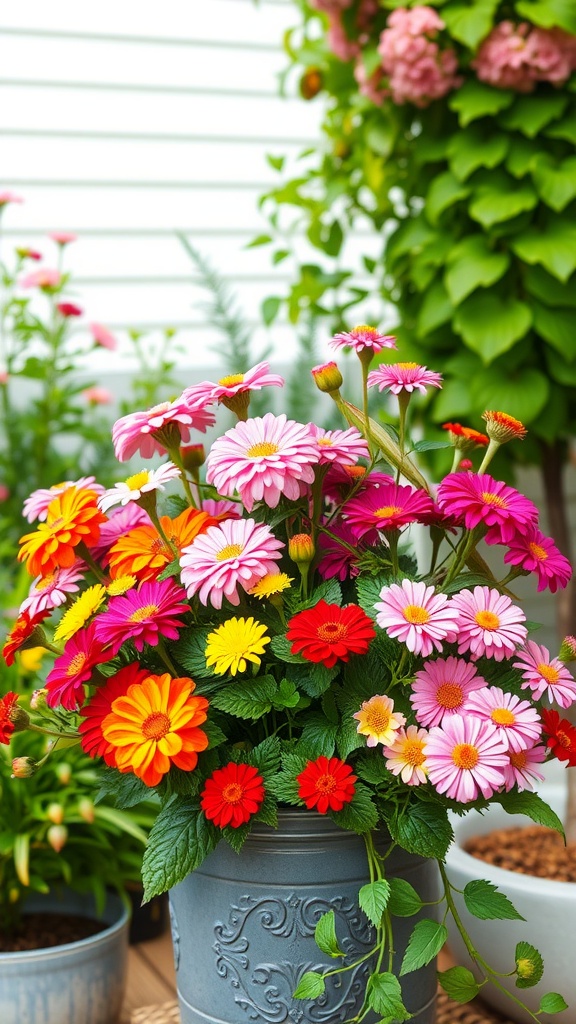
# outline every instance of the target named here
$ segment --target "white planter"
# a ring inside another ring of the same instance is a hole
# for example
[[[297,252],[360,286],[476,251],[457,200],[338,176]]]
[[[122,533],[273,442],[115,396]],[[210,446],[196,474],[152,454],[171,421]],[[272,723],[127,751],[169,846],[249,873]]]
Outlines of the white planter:
[[[502,971],[513,970],[515,946],[520,941],[528,941],[538,949],[544,960],[545,969],[542,981],[535,988],[517,989],[513,979],[500,979],[503,985],[535,1012],[544,993],[553,991],[561,993],[570,1008],[559,1014],[541,1016],[542,1021],[558,1024],[576,1024],[576,884],[555,881],[508,871],[473,857],[463,850],[463,844],[473,836],[502,828],[511,828],[534,823],[524,816],[510,815],[495,805],[482,815],[472,811],[466,818],[453,821],[456,839],[449,852],[446,862],[447,873],[453,885],[460,889],[473,879],[485,879],[496,885],[512,902],[525,921],[481,921],[469,914],[462,898],[454,894],[459,913],[476,949],[491,966]],[[492,985],[488,984],[482,988],[482,999],[509,1018],[525,1024],[530,1024],[531,1018]],[[451,918],[448,923],[450,948],[457,962],[471,968],[469,955]],[[549,786],[541,795],[559,814],[563,814],[564,788]]]

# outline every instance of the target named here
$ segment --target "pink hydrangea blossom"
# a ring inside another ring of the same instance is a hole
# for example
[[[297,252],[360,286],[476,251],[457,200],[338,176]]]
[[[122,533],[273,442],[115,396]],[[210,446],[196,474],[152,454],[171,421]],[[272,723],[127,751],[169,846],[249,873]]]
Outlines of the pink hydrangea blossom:
[[[504,769],[509,765],[509,757],[506,745],[502,739],[498,730],[492,723],[470,716],[454,715],[430,730],[424,749],[429,780],[438,792],[461,803],[468,803],[481,796],[488,800],[504,783]]]
[[[469,652],[474,660],[479,657],[493,658],[496,662],[509,658],[514,654],[517,646],[525,641],[528,631],[523,624],[526,618],[523,610],[513,604],[510,598],[487,586],[476,586],[473,591],[465,589],[452,596],[452,602],[459,615],[458,630],[458,654]]]
[[[181,578],[190,598],[197,593],[202,604],[221,608],[224,596],[234,605],[238,605],[240,600],[238,586],[247,592],[261,579],[269,573],[278,572],[276,563],[280,558],[284,544],[275,537],[267,525],[256,524],[254,520],[229,519],[216,526],[210,527],[183,550],[180,560],[182,569]]]
[[[326,35],[326,40],[328,48],[339,60],[348,63],[358,57],[361,51],[358,41],[350,39],[347,33],[342,19],[342,15],[339,10],[333,9],[328,12],[328,27]]]
[[[410,9],[398,8],[389,15],[386,28],[381,34],[378,49],[393,101],[398,104],[409,102],[421,108],[428,106],[433,100],[442,97],[462,83],[457,73],[457,57],[452,48],[441,49],[435,40],[439,31],[444,28],[444,23],[433,8],[421,4]]]
[[[534,698],[539,700],[546,694],[551,703],[556,703],[564,709],[570,707],[576,700],[576,682],[567,666],[557,658],[553,658],[547,648],[529,639],[524,648],[517,651],[518,661],[514,661],[514,667],[521,671],[524,681],[522,685],[522,689],[530,689]]]
[[[428,586],[423,582],[414,582],[404,578],[401,585],[395,584],[383,587],[380,593],[381,601],[375,605],[378,625],[392,637],[404,643],[412,653],[427,656],[435,649],[442,651],[442,641],[452,642],[456,640],[459,624],[459,616],[457,608],[447,595],[435,592],[434,586]]]
[[[551,30],[533,26],[526,22],[516,24],[509,20],[504,20],[496,25],[481,45],[472,65],[479,79],[499,88],[508,88],[520,92],[532,92],[539,81],[546,81],[557,86],[564,84],[576,67],[576,41],[574,37],[557,28]]]
[[[203,432],[216,421],[213,414],[200,405],[197,406],[181,397],[172,402],[163,402],[146,411],[130,413],[116,421],[112,429],[112,437],[117,459],[121,462],[127,461],[138,451],[143,458],[150,458],[157,453],[164,454],[169,447],[179,447],[180,443],[189,441],[191,428]]]
[[[516,752],[532,746],[540,739],[542,731],[540,717],[535,707],[529,702],[496,686],[487,686],[472,693],[468,699],[466,712],[487,721],[491,721],[499,730],[510,751]]]

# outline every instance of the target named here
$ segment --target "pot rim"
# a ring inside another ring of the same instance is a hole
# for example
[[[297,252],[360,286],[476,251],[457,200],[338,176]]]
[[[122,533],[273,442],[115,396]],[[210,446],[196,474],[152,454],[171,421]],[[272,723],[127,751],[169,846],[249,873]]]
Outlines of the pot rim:
[[[129,910],[120,898],[115,893],[111,893],[107,896],[115,916],[115,920],[100,931],[93,935],[71,942],[64,943],[53,947],[40,947],[28,950],[0,951],[0,963],[5,962],[16,963],[20,961],[31,963],[36,959],[44,961],[61,956],[62,954],[72,950],[84,950],[90,947],[95,948],[105,943],[116,934],[127,928],[129,921]],[[89,914],[77,912],[77,916],[89,917]]]

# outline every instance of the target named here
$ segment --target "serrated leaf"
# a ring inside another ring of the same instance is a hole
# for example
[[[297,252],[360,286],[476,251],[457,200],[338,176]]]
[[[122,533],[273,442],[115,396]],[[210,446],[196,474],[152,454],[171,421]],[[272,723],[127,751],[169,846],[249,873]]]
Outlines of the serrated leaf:
[[[178,559],[173,559],[156,578],[159,582],[174,577],[179,576],[181,569],[180,563]]]
[[[561,820],[552,808],[536,793],[527,791],[512,792],[495,797],[509,814],[523,814],[529,817],[536,823],[557,831],[564,837],[564,830]]]
[[[209,628],[201,629],[187,629],[183,637],[173,645],[171,649],[176,660],[189,673],[192,678],[208,678],[213,676],[213,670],[206,665],[206,657],[205,653]]]
[[[356,783],[356,788],[352,801],[344,805],[341,811],[332,812],[331,816],[342,828],[362,834],[376,828],[378,821],[378,811],[372,799],[371,793],[362,783]]]
[[[329,669],[320,664],[306,662],[302,664],[291,664],[286,671],[286,677],[300,689],[313,698],[320,696],[329,689],[331,683],[337,675],[339,670],[337,666]]]
[[[168,890],[177,884],[202,863],[206,856],[215,849],[221,837],[220,830],[209,823],[195,801],[178,797],[162,808],[151,830],[149,844],[144,853],[142,872],[145,901]]]
[[[385,759],[381,756],[377,757],[372,756],[373,752],[361,754],[356,761],[355,768],[356,774],[363,780],[374,786],[377,786],[383,783],[389,783],[392,777],[392,774],[386,765]]]
[[[304,658],[299,654],[293,654],[291,650],[292,644],[285,636],[273,636],[271,643],[271,648],[279,659],[287,663],[302,664],[308,664]]]
[[[540,1013],[555,1014],[567,1009],[568,1009],[568,1005],[562,995],[552,992],[542,996],[538,1012]]]
[[[464,1004],[477,996],[480,990],[480,987],[469,969],[462,967],[453,967],[445,971],[439,972],[437,976],[439,983],[450,998],[459,1003]]]
[[[390,972],[379,974],[372,974],[368,980],[367,993],[370,1007],[387,1021],[402,1022],[409,1020],[412,1015],[407,1010],[403,1003],[400,984],[397,978]]]
[[[302,731],[301,742],[311,760],[315,760],[320,756],[332,757],[334,753],[338,725],[327,721],[324,715],[312,717],[305,725]]]
[[[519,988],[527,988],[532,987],[539,983],[544,973],[544,963],[541,955],[537,949],[528,942],[522,941],[517,944],[515,952],[515,966],[517,975],[515,985]]]
[[[273,736],[265,739],[250,751],[247,759],[251,765],[257,768],[266,782],[269,777],[273,776],[280,770],[281,756],[280,740],[277,737]]]
[[[300,999],[315,999],[324,993],[325,989],[325,984],[323,975],[316,972],[306,972],[303,976],[293,994],[293,998]]]
[[[392,836],[406,852],[443,860],[454,837],[446,809],[438,804],[419,800],[413,802],[403,813],[391,818],[387,823]]]
[[[113,794],[115,806],[119,809],[127,809],[135,806],[144,800],[150,798],[150,790],[141,779],[131,773],[119,773],[116,769],[106,768],[99,777],[100,788],[95,799],[96,804],[106,796]]]
[[[532,313],[529,305],[513,297],[501,298],[493,293],[478,292],[468,297],[458,308],[453,319],[454,330],[461,335],[468,347],[479,355],[485,365],[489,365],[499,356],[510,349],[518,341],[526,335],[532,325]]]
[[[222,837],[234,851],[235,853],[239,854],[250,832],[250,823],[246,823],[236,828],[227,827],[222,830]]]
[[[518,913],[509,899],[492,883],[485,880],[476,879],[469,882],[465,887],[463,894],[466,907],[471,914],[481,920],[505,919],[516,920],[524,920],[523,916]]]
[[[444,276],[444,282],[452,303],[457,306],[478,287],[487,288],[503,277],[510,263],[510,257],[508,253],[495,251],[491,249],[484,235],[473,235],[458,243],[451,251],[447,259],[448,266]]]
[[[461,127],[465,127],[477,118],[494,115],[510,106],[515,98],[514,92],[510,90],[498,89],[482,83],[477,80],[469,80],[450,97],[449,104],[450,108],[458,113]]]
[[[211,704],[220,710],[239,718],[250,720],[256,720],[271,710],[277,686],[272,676],[261,676],[253,679],[226,684],[225,688],[212,695],[210,699]]]
[[[392,878],[389,880],[390,894],[388,905],[388,910],[393,916],[404,917],[409,917],[413,916],[421,910],[424,904],[414,887],[406,880],[402,878]]]
[[[428,964],[436,957],[446,942],[448,935],[446,926],[438,922],[428,919],[418,921],[413,930],[402,962],[399,976],[403,976]]]
[[[321,916],[316,925],[314,935],[316,943],[321,951],[332,958],[337,958],[346,955],[339,948],[335,927],[335,912],[332,910]]]
[[[368,918],[375,927],[379,927],[382,916],[388,904],[391,890],[389,882],[383,879],[380,879],[362,886],[359,893],[359,905]]]

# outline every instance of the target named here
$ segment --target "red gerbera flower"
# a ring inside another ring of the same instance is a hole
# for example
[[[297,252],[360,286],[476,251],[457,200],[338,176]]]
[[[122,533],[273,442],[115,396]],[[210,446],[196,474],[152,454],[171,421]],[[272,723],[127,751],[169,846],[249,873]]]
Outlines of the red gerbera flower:
[[[322,599],[315,607],[298,613],[290,619],[286,638],[292,642],[292,654],[301,653],[305,659],[332,668],[338,660],[348,662],[350,654],[365,654],[371,641],[376,634],[372,621],[359,606],[352,604],[342,608],[336,604],[328,604]]]
[[[316,808],[319,813],[326,814],[328,810],[340,811],[345,803],[349,803],[353,798],[355,791],[355,783],[357,778],[352,772],[352,768],[341,760],[335,757],[329,759],[322,755],[315,761],[309,761],[304,770],[296,777],[299,784],[299,795],[304,801],[308,809]]]
[[[81,747],[91,758],[102,757],[108,766],[115,767],[117,748],[104,739],[102,731],[102,723],[104,719],[111,711],[112,702],[118,697],[126,695],[129,687],[134,683],[139,683],[150,674],[148,670],[144,669],[136,662],[132,662],[121,669],[107,680],[83,706],[80,711],[83,720],[80,724],[78,730],[81,735]]]
[[[214,771],[211,777],[207,779],[201,795],[201,805],[206,817],[219,827],[223,828],[229,825],[234,829],[249,821],[250,817],[258,811],[264,800],[265,792],[262,778],[255,767],[242,763],[238,764],[231,762],[225,766]]]
[[[11,714],[18,700],[18,696],[12,692],[8,692],[4,697],[0,698],[0,743],[5,744],[9,744],[11,735],[14,731],[15,725],[11,718]]]
[[[42,641],[42,635],[40,630],[37,635],[33,636],[36,626],[46,618],[50,611],[45,610],[34,616],[30,616],[25,610],[17,619],[7,636],[2,652],[5,661],[8,666],[13,665],[15,653],[22,648],[27,647],[40,645]],[[32,643],[29,642],[32,637]]]
[[[542,709],[540,713],[543,724],[546,744],[558,760],[567,762],[568,766],[576,766],[576,728],[566,719],[562,719],[557,711],[553,710]]]
[[[110,652],[103,649],[103,645],[95,638],[95,623],[91,622],[86,628],[81,629],[65,644],[64,651],[55,661],[52,669],[46,679],[47,703],[50,708],[60,706],[72,711],[77,710],[85,698],[84,683],[88,682],[96,665],[110,660]]]

